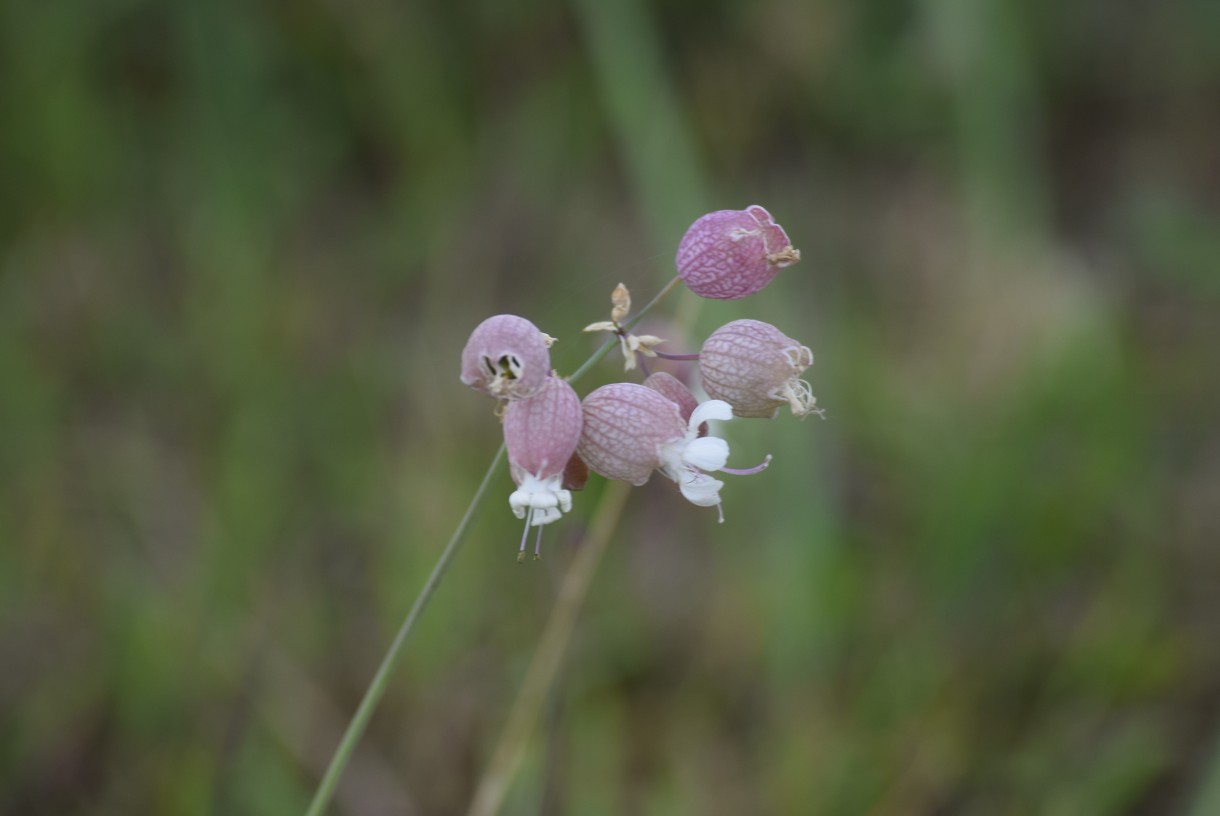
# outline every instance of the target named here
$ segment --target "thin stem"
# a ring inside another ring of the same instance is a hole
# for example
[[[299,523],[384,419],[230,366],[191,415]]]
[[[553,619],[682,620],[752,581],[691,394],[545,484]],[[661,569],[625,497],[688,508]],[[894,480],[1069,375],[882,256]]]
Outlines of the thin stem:
[[[561,584],[559,595],[527,672],[522,688],[513,705],[489,765],[476,791],[468,816],[493,816],[500,810],[510,785],[520,766],[540,712],[559,667],[596,569],[618,524],[631,485],[625,482],[612,480],[604,491],[588,532]]]
[[[437,561],[430,575],[392,642],[346,730],[309,807],[306,816],[321,816],[332,797],[335,787],[388,684],[389,679],[408,636],[442,579],[459,548],[467,528],[505,454],[505,446],[501,444],[463,516]]]
[[[624,325],[624,329],[631,329],[658,303],[674,289],[681,281],[680,276],[675,276],[642,308],[631,318]]]
[[[570,383],[574,382],[581,377],[606,355],[606,353],[614,346],[618,345],[618,337],[612,337],[607,340],[575,371],[566,378]]]
[[[676,361],[697,361],[700,357],[700,353],[695,353],[681,354],[664,352],[659,350],[653,349],[656,356],[664,359]]]
[[[391,674],[409,634],[428,603],[460,547],[467,527],[505,453],[505,446],[501,444],[457,528],[439,557],[429,577],[398,631],[348,726],[307,811],[305,816],[322,816],[333,794],[335,787],[387,686]],[[573,383],[595,365],[618,340],[613,338],[605,343],[567,379]],[[672,290],[681,280],[676,276],[625,325],[631,327]],[[623,483],[613,482],[606,495],[615,495],[615,491],[624,493],[619,502],[625,499],[626,491]],[[563,644],[561,640],[558,647],[561,654]]]

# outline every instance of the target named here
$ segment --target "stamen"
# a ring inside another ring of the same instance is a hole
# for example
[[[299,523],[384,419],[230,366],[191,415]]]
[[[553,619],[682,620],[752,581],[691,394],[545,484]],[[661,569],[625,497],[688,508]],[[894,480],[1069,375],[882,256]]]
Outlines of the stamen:
[[[760,472],[766,469],[772,461],[772,455],[768,454],[765,458],[762,463],[754,467],[746,469],[741,469],[725,467],[720,468],[720,471],[728,474],[741,476],[752,475]]]
[[[778,389],[778,393],[771,395],[778,400],[788,402],[792,410],[793,415],[802,418],[810,413],[815,413],[825,420],[824,411],[816,405],[816,399],[812,393],[812,389],[808,382],[793,377],[786,382],[782,388]]]
[[[525,525],[517,558],[519,564],[523,563],[525,559],[525,552],[529,529],[533,514],[533,507],[527,510],[525,517]]]
[[[521,362],[515,355],[507,354],[500,357],[498,363],[503,376],[510,380],[515,380],[521,377],[523,367]]]
[[[723,524],[725,519],[722,507],[722,503],[717,502],[716,507],[718,514],[718,523]]]
[[[669,353],[653,349],[656,356],[664,359],[678,361],[697,361],[701,356],[697,353],[683,354]]]
[[[538,525],[537,535],[535,542],[534,560],[536,561],[541,559],[540,549],[542,534],[545,525]]]

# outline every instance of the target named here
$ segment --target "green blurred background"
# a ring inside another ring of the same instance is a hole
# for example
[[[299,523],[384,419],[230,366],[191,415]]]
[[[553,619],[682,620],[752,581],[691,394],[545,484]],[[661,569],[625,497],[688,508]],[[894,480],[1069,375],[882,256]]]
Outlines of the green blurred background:
[[[0,3],[0,812],[15,814],[241,814],[301,812],[374,669],[500,441],[490,402],[458,384],[458,354],[471,327],[493,312],[521,313],[560,339],[552,359],[571,372],[593,346],[579,327],[607,316],[609,291],[621,279],[641,303],[673,276],[672,255],[686,226],[705,211],[763,203],[786,228],[805,259],[748,301],[703,304],[685,291],[657,311],[692,326],[680,351],[731,318],[768,319],[815,350],[810,380],[828,419],[731,422],[725,429],[738,466],[777,453],[767,473],[727,484],[724,526],[659,480],[633,492],[507,812],[599,814],[1220,814],[1220,383],[1220,4],[933,0],[441,2],[8,2]],[[422,622],[341,787],[333,812],[355,815],[463,813],[604,482],[594,478],[570,519],[547,530],[544,561],[519,567],[505,471]],[[608,359],[580,389],[625,375]]]

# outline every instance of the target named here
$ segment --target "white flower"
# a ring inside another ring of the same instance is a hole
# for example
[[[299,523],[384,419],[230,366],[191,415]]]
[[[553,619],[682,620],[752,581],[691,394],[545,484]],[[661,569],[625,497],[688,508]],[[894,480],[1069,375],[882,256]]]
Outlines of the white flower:
[[[733,418],[730,404],[720,400],[709,400],[697,406],[690,416],[684,436],[665,445],[659,451],[661,463],[660,469],[663,474],[677,483],[683,496],[697,506],[720,506],[719,492],[725,483],[708,475],[707,471],[718,471],[726,466],[730,447],[725,440],[712,436],[698,437],[698,430],[701,424],[710,420],[727,420]]]

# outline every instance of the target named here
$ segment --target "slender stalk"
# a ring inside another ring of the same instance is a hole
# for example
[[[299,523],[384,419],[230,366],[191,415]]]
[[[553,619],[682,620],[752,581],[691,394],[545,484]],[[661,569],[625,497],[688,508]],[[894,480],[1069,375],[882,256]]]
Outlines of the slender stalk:
[[[626,321],[625,328],[629,329],[633,327],[658,303],[674,289],[681,281],[680,276],[675,276],[642,308],[637,312],[635,316]]]
[[[607,487],[601,498],[589,531],[561,585],[559,596],[527,672],[522,688],[513,705],[489,765],[478,786],[467,816],[493,816],[500,810],[510,785],[524,759],[525,750],[562,659],[596,569],[618,524],[630,487],[627,482],[613,481]]]
[[[505,446],[501,444],[455,531],[440,556],[423,588],[395,636],[343,736],[307,811],[305,816],[321,816],[332,798],[336,785],[386,688],[407,638],[439,584],[460,547],[465,531],[505,454]],[[567,378],[574,383],[596,364],[618,340],[610,339]],[[632,326],[681,282],[676,275],[625,325]],[[619,502],[625,499],[626,491],[621,483],[614,482],[603,497],[620,492],[624,493]],[[558,644],[558,654],[562,655],[563,641]]]
[[[390,677],[407,638],[458,551],[466,530],[505,454],[505,446],[501,444],[463,516],[437,561],[414,604],[399,629],[348,726],[307,811],[307,816],[322,816],[333,794],[335,787],[387,686]]]

